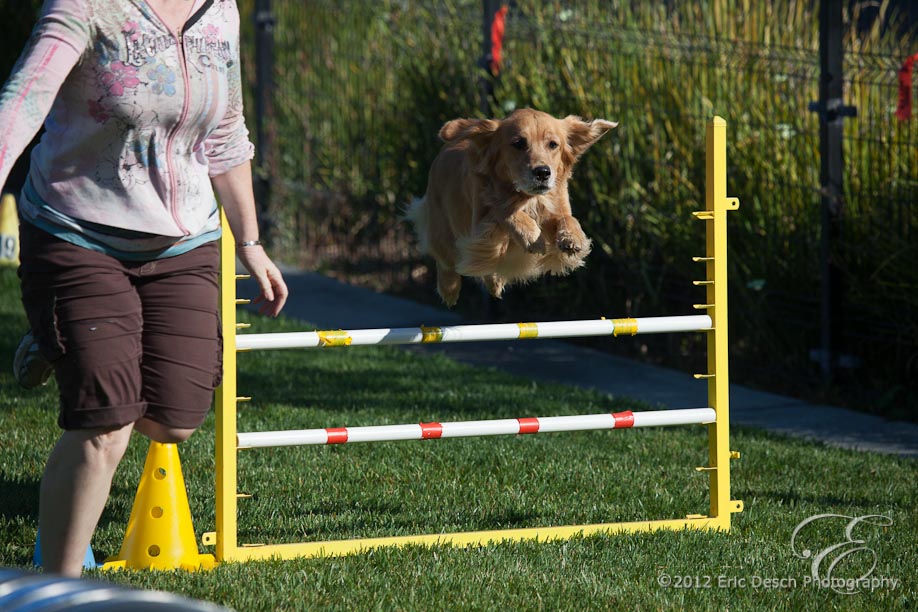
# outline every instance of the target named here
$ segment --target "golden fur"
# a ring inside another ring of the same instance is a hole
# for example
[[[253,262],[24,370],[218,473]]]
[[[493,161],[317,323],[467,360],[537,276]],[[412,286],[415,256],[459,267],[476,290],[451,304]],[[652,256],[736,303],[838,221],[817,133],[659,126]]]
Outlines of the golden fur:
[[[448,306],[456,304],[461,286],[461,276],[477,277],[484,282],[491,295],[499,298],[508,283],[528,280],[545,273],[565,274],[582,265],[592,245],[571,213],[567,183],[578,158],[604,134],[618,124],[603,120],[584,121],[575,115],[560,119],[539,111],[521,108],[502,120],[484,119],[457,119],[446,123],[438,133],[445,144],[431,166],[426,195],[412,204],[406,215],[414,224],[423,251],[431,254],[437,262],[437,291]]]

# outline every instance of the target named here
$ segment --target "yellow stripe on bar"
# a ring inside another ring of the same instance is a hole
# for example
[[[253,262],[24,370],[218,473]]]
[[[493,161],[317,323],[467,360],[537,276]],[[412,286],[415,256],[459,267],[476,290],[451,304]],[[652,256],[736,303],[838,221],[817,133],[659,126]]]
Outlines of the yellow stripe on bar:
[[[422,343],[434,343],[441,342],[443,338],[443,330],[439,327],[430,327],[421,325],[420,328],[422,332]]]
[[[327,346],[350,346],[352,342],[352,339],[345,330],[328,330],[324,331],[316,331],[320,341],[320,346],[326,347]]]
[[[636,319],[632,318],[623,318],[621,319],[613,319],[612,321],[614,326],[613,331],[613,335],[616,337],[623,334],[636,335],[638,331],[638,323]]]
[[[538,337],[538,323],[518,323],[519,331],[518,339],[530,339]]]

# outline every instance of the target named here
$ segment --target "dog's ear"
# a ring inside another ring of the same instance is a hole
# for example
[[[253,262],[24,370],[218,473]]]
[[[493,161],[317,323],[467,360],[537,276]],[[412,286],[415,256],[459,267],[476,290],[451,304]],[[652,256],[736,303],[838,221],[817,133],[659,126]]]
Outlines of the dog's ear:
[[[598,119],[587,122],[576,116],[568,116],[563,120],[567,126],[567,143],[571,155],[570,164],[574,163],[580,156],[608,131],[618,126],[619,123]]]
[[[488,119],[455,119],[444,124],[439,132],[439,136],[443,141],[448,142],[464,139],[472,139],[478,141],[476,144],[483,144],[482,140],[486,139],[492,135],[498,129],[499,121]]]
[[[440,138],[446,142],[462,140],[469,140],[473,146],[469,152],[473,162],[473,167],[476,172],[486,174],[492,166],[495,153],[492,143],[492,138],[498,129],[500,122],[492,119],[458,119],[447,122],[442,128],[439,133]]]

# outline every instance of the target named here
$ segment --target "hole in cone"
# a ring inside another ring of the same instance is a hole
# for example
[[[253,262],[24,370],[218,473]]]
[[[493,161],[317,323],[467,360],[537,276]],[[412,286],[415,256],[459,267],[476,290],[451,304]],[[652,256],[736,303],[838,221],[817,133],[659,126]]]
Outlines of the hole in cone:
[[[151,516],[154,518],[160,518],[162,517],[164,512],[162,507],[156,506],[158,507],[153,507],[151,511]]]
[[[148,553],[150,557],[156,557],[160,555],[160,548],[156,545],[151,545],[148,549]]]
[[[163,468],[157,468],[154,472],[154,477],[158,480],[163,480],[166,476],[166,470]]]

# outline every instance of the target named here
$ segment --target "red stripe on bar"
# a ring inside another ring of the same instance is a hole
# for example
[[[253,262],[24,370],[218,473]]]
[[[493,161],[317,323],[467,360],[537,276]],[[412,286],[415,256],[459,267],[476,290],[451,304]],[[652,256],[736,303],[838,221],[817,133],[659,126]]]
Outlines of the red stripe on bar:
[[[441,423],[435,422],[429,423],[419,423],[422,431],[422,439],[436,439],[441,438],[443,431],[443,427]]]
[[[634,423],[634,416],[631,410],[618,413],[612,413],[615,423],[615,428],[629,428],[633,427]]]
[[[328,438],[327,443],[330,444],[340,444],[348,442],[348,433],[347,428],[326,428]]]
[[[518,418],[519,426],[520,426],[518,434],[531,434],[538,433],[540,426],[538,418],[531,417],[527,418]]]

